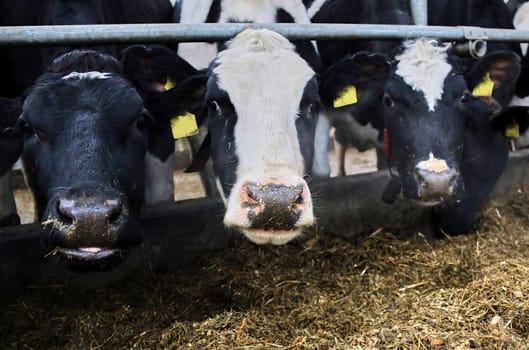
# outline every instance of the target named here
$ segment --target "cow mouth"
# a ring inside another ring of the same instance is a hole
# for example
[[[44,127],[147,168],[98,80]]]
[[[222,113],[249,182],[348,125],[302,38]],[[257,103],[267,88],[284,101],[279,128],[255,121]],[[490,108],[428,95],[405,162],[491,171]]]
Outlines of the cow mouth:
[[[254,243],[260,245],[268,244],[277,245],[283,245],[302,234],[302,228],[296,228],[289,230],[268,230],[253,228],[239,228],[247,238]]]
[[[122,250],[113,249],[96,247],[86,247],[74,248],[56,247],[50,254],[59,254],[65,257],[70,260],[94,261],[98,261],[113,257],[120,255],[123,255],[124,251]]]

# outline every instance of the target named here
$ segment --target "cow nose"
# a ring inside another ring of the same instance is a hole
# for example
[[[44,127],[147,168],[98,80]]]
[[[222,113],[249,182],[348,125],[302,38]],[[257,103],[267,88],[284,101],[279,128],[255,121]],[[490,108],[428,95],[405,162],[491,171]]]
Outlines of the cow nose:
[[[76,198],[58,198],[56,219],[51,220],[53,227],[54,244],[60,246],[77,249],[86,248],[104,248],[113,247],[118,239],[121,230],[124,226],[126,222],[126,216],[121,199],[117,198],[80,197]]]
[[[120,218],[122,211],[122,203],[119,198],[113,199],[96,200],[92,199],[83,200],[63,199],[59,199],[58,206],[59,212],[64,222],[69,224],[72,223],[76,224],[87,220],[98,226],[115,223]]]
[[[451,168],[440,172],[432,171],[420,168],[415,169],[417,179],[419,184],[419,194],[421,198],[425,200],[432,199],[441,200],[444,198],[453,196],[457,181],[458,175],[457,171],[455,169]]]
[[[303,184],[291,185],[276,183],[262,183],[248,182],[242,189],[242,206],[248,209],[248,218],[253,228],[258,228],[266,230],[292,230],[300,216],[306,201],[307,191],[304,191]]]

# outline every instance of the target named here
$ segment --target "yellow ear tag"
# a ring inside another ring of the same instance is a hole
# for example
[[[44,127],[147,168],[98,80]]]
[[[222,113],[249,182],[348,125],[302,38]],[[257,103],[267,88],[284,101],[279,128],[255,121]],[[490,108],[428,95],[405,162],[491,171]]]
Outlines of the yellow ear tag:
[[[357,91],[356,86],[352,85],[346,87],[334,101],[333,104],[334,108],[338,108],[349,105],[355,104],[358,102],[357,95]]]
[[[513,121],[513,122],[507,125],[505,129],[505,136],[508,137],[513,138],[517,138],[520,136],[519,127],[518,123]]]
[[[167,76],[166,82],[164,86],[164,89],[165,91],[170,90],[176,86],[176,84],[168,77]]]
[[[489,73],[487,73],[482,81],[473,89],[472,94],[473,96],[480,97],[487,97],[492,96],[493,91],[494,87],[494,83],[491,79]]]
[[[185,114],[173,117],[170,122],[171,126],[172,135],[175,140],[186,137],[196,135],[198,132],[198,127],[195,115],[187,111]]]

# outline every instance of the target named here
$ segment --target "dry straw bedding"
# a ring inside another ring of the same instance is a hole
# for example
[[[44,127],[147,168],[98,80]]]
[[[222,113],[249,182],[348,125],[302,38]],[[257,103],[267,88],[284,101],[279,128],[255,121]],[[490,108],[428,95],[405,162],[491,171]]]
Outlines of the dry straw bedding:
[[[53,286],[28,289],[9,304],[2,306],[0,325],[0,349],[362,349],[526,349],[529,342],[529,219],[525,193],[519,191],[503,201],[489,204],[479,221],[478,230],[470,235],[434,240],[417,233],[406,239],[398,239],[389,233],[379,231],[359,245],[317,234],[308,235],[305,240],[280,247],[259,247],[241,239],[229,249],[203,257],[193,271],[137,276],[105,290],[79,292]]]

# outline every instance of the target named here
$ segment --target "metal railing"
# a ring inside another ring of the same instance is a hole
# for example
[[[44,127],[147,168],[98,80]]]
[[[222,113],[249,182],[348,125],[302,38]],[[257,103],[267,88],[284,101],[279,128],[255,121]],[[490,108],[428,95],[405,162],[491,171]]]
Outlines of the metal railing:
[[[462,41],[479,39],[498,42],[529,42],[529,31],[524,31],[505,29],[470,27],[454,27],[407,25],[344,24],[211,24],[122,24],[98,25],[33,26],[0,27],[0,45],[9,46],[32,46],[86,44],[95,45],[117,43],[131,44],[135,43],[213,41],[226,40],[233,37],[246,28],[268,28],[294,40],[299,39],[310,39],[325,40],[370,38],[375,39],[404,39],[420,37],[429,37],[452,41]]]

